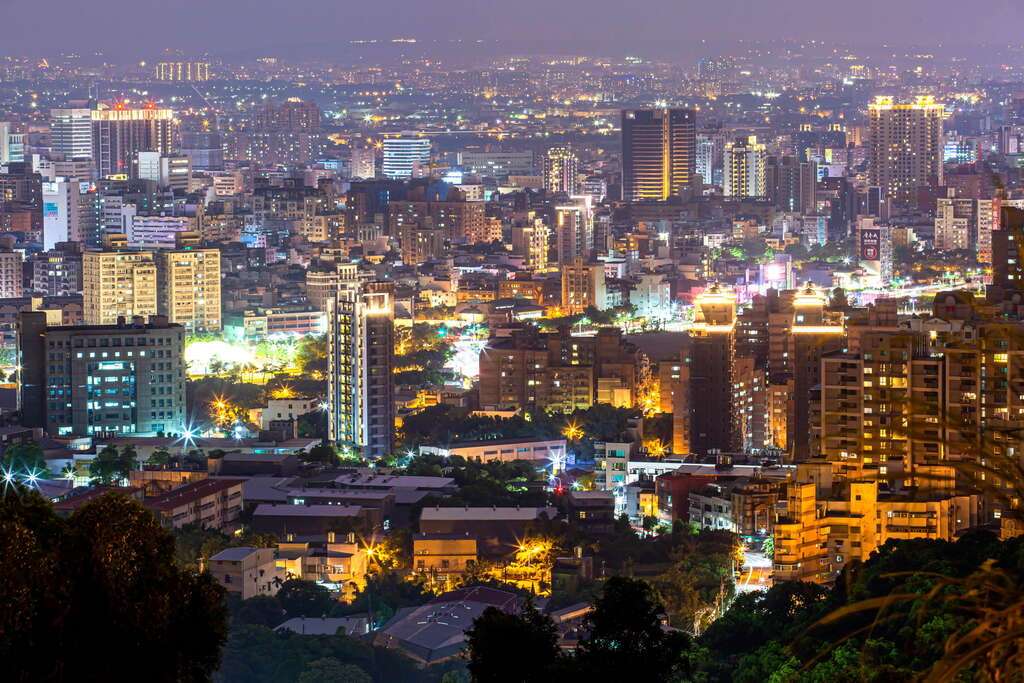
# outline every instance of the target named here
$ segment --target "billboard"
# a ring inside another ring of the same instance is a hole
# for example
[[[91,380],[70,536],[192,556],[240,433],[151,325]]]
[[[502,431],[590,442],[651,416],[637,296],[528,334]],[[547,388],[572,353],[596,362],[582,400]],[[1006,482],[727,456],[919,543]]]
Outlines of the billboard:
[[[867,261],[878,261],[881,257],[881,230],[874,228],[860,229],[860,259]]]

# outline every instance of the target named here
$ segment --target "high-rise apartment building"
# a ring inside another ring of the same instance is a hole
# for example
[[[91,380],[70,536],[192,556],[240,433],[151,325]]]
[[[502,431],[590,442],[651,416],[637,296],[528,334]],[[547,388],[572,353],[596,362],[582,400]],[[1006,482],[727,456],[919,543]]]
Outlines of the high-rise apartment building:
[[[19,404],[25,425],[44,428],[54,436],[103,436],[133,434],[147,436],[181,434],[186,431],[185,373],[183,357],[184,329],[159,317],[146,324],[123,318],[110,325],[47,327],[45,312],[27,312],[20,315],[18,326],[19,386]]]
[[[365,457],[375,459],[391,455],[395,414],[392,378],[394,359],[394,297],[392,285],[385,283],[368,283],[364,285],[341,286],[335,296],[327,299],[329,375],[328,382],[329,436],[331,441],[354,450]]]
[[[607,308],[607,297],[604,268],[604,264],[590,264],[580,261],[562,266],[561,293],[561,306],[563,315],[573,315],[584,312],[587,308],[592,307],[598,310],[603,310]]]
[[[724,173],[723,192],[725,197],[744,198],[763,198],[768,196],[766,169],[767,158],[765,145],[758,142],[755,135],[745,138],[739,138],[726,144],[724,150]]]
[[[67,160],[80,159],[91,159],[93,154],[93,134],[92,111],[89,107],[73,107],[69,108],[50,109],[50,121],[51,149],[56,154]]]
[[[171,323],[183,325],[189,332],[216,332],[222,328],[220,250],[192,246],[182,246],[176,249],[157,252],[158,311],[160,315],[166,316]]]
[[[1000,229],[992,232],[993,274],[993,284],[1005,289],[1014,290],[1024,289],[1024,210],[1012,207],[1003,207],[1001,211]]]
[[[654,109],[650,110],[626,110],[622,112],[622,200],[627,201],[662,201],[679,194],[681,190],[689,185],[695,172],[696,112],[690,109]]]
[[[109,107],[103,106],[91,111],[92,123],[92,157],[99,177],[131,174],[137,152],[143,151],[156,151],[166,155],[171,152],[176,124],[172,109],[158,108],[154,103],[148,103],[139,109],[121,102]]]
[[[534,219],[523,225],[512,225],[511,234],[513,253],[524,257],[524,265],[527,270],[535,271],[547,269],[548,263],[548,254],[550,235],[550,230],[544,223],[542,219]]]
[[[981,263],[992,263],[992,233],[994,225],[998,225],[998,203],[990,199],[981,199],[948,197],[937,199],[934,226],[934,246],[936,250],[947,251],[963,250],[974,252]]]
[[[5,299],[21,297],[23,293],[23,262],[22,253],[9,248],[0,248],[0,299]]]
[[[919,187],[943,185],[943,133],[944,105],[935,101],[933,97],[919,97],[910,102],[897,102],[893,97],[878,97],[868,106],[869,128],[869,185],[881,187],[884,196],[903,202],[911,200]]]
[[[210,76],[209,63],[200,61],[164,61],[157,63],[155,69],[155,76],[158,81],[187,82],[200,82],[209,80]]]
[[[543,177],[544,189],[551,193],[576,194],[578,189],[578,159],[570,147],[555,147],[548,150],[543,159]]]
[[[385,178],[396,179],[407,179],[415,177],[422,177],[429,174],[431,146],[429,138],[411,133],[404,133],[400,136],[385,138],[383,142],[383,153],[382,174]]]
[[[158,314],[158,287],[157,270],[152,251],[96,251],[90,250],[83,253],[83,317],[87,325],[114,325],[120,317],[129,320],[140,315],[143,320]]]
[[[30,260],[31,291],[36,295],[49,296],[64,296],[81,293],[82,289],[82,256],[81,243],[73,242],[63,242],[57,244],[54,249],[33,254]]]
[[[741,434],[734,405],[734,349],[736,314],[736,298],[734,293],[715,284],[698,296],[695,302],[695,321],[681,355],[680,376],[673,409],[673,452],[680,454],[705,454],[713,450],[733,452],[741,446]]]
[[[372,179],[376,177],[376,149],[371,146],[369,147],[356,147],[351,150],[349,172],[350,177],[354,179]]]
[[[594,219],[590,196],[572,197],[572,203],[555,207],[555,230],[558,264],[563,267],[581,261],[590,261],[594,247]]]

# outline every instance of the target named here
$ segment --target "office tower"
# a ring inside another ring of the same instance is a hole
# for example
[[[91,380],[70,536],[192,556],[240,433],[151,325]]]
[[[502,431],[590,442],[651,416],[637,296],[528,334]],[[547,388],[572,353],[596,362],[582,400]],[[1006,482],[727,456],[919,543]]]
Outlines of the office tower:
[[[392,286],[386,283],[368,283],[364,285],[342,286],[336,295],[327,299],[329,373],[328,384],[329,436],[331,441],[354,450],[367,458],[377,459],[391,455],[395,415],[392,379],[394,355],[394,296]]]
[[[576,194],[578,187],[578,159],[570,147],[555,147],[548,150],[543,159],[543,173],[542,173],[544,189],[551,193]]]
[[[53,436],[108,436],[130,434],[145,436],[180,434],[186,430],[185,375],[183,355],[184,329],[159,317],[146,324],[128,319],[116,320],[114,324],[97,326],[47,327],[45,312],[23,312],[18,321],[19,387],[19,405],[26,426],[43,427]]]
[[[98,251],[90,250],[83,253],[83,318],[87,325],[113,325],[120,317],[129,320],[139,315],[144,319],[158,314],[157,270],[152,251]]]
[[[31,292],[36,295],[49,296],[66,296],[80,293],[82,289],[82,244],[74,242],[60,242],[53,249],[33,254],[30,261]]]
[[[878,97],[868,107],[870,135],[869,170],[869,185],[880,186],[886,197],[902,202],[911,200],[919,187],[943,184],[943,130],[944,106],[930,97],[919,97],[911,102],[897,102],[893,97]]]
[[[720,134],[709,133],[696,134],[695,151],[695,173],[701,176],[702,182],[706,185],[720,185],[722,181],[721,168],[722,170],[724,140]]]
[[[557,259],[560,266],[570,265],[580,260],[586,262],[590,260],[594,246],[594,225],[593,210],[590,197],[586,196],[571,197],[573,203],[555,207],[555,233],[557,244]]]
[[[734,344],[736,313],[736,298],[733,292],[714,284],[695,299],[695,321],[681,355],[679,389],[676,393],[676,404],[673,408],[673,452],[680,454],[706,454],[711,451],[735,452],[741,445],[737,415],[733,405],[734,381]]]
[[[51,109],[50,120],[51,149],[55,155],[60,155],[64,160],[85,159],[91,159],[93,154],[93,136],[92,110],[87,107],[72,107],[68,108]]]
[[[724,150],[724,175],[723,192],[725,197],[744,198],[762,198],[767,196],[766,169],[766,146],[758,142],[755,135],[745,138],[739,138],[726,144]]]
[[[622,115],[622,197],[623,201],[661,201],[678,195],[683,188],[688,186],[695,171],[696,115],[693,109],[654,109],[650,110],[623,110]]]
[[[103,105],[92,111],[92,156],[98,176],[127,175],[131,172],[136,154],[141,151],[155,151],[168,155],[172,147],[176,124],[173,111],[165,108],[159,108],[153,103],[148,103],[141,108],[135,108],[119,101],[111,107]]]
[[[163,61],[158,63],[155,68],[155,73],[157,81],[186,82],[200,82],[210,80],[209,62],[193,61]]]
[[[224,146],[221,132],[214,130],[201,130],[199,131],[182,131],[181,138],[180,153],[189,159],[192,169],[203,171],[224,171]]]
[[[550,235],[550,230],[541,219],[535,219],[523,225],[514,225],[511,229],[511,234],[513,253],[523,257],[525,269],[534,271],[547,269],[548,263],[548,254]]]
[[[15,132],[13,123],[0,121],[0,164],[15,163],[25,162],[24,147],[24,133]]]
[[[87,180],[63,176],[42,182],[43,218],[43,229],[42,240],[44,249],[51,250],[60,242],[73,241],[83,243],[94,243],[101,228],[99,197],[95,187]]]
[[[604,264],[588,264],[581,261],[576,262],[562,266],[561,293],[561,306],[563,315],[575,315],[583,312],[588,308],[592,307],[598,310],[603,310],[607,308],[607,295],[604,268]]]
[[[167,317],[169,322],[182,325],[190,332],[217,332],[222,328],[221,295],[220,250],[182,245],[178,249],[157,252],[158,314]]]
[[[1001,210],[1000,229],[992,231],[993,273],[993,284],[1006,290],[1017,290],[1024,289],[1024,209],[1003,206]]]
[[[382,174],[385,178],[394,179],[408,179],[414,177],[422,177],[429,174],[431,145],[430,139],[411,133],[403,133],[400,137],[386,137],[383,142],[383,153]]]
[[[376,149],[371,146],[369,147],[355,147],[351,150],[350,161],[350,177],[354,179],[372,179],[376,177]]]
[[[468,152],[462,151],[457,154],[456,162],[465,172],[498,179],[506,179],[510,176],[532,176],[536,172],[533,151],[519,152]]]
[[[189,157],[182,155],[169,155],[158,152],[140,151],[136,157],[134,178],[155,182],[160,189],[169,190],[182,194],[187,192],[191,178],[191,167]]]

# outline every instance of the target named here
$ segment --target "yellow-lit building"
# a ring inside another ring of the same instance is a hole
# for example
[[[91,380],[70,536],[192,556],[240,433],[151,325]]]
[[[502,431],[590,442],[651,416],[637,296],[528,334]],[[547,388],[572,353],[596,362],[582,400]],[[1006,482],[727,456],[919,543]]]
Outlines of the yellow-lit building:
[[[416,534],[413,539],[413,573],[428,576],[432,581],[446,582],[463,575],[478,561],[477,541],[475,537],[464,534],[432,534]]]
[[[168,317],[169,322],[184,325],[189,331],[202,332],[214,332],[222,329],[220,251],[216,249],[190,248],[180,248],[175,250],[159,252],[157,261],[159,293],[158,309],[160,314]]]
[[[149,317],[158,314],[158,285],[157,268],[152,251],[84,251],[83,256],[83,318],[86,325],[109,325],[116,324],[120,316],[130,321],[133,316]]]
[[[831,464],[822,461],[799,464],[795,478],[787,486],[785,513],[777,518],[774,531],[774,581],[798,580],[826,584],[833,582],[850,561],[866,561],[872,552],[887,541],[920,538],[952,541],[960,533],[978,524],[979,499],[977,495],[920,494],[914,491],[898,494],[882,494],[875,479],[847,480],[833,479]]]
[[[199,82],[208,81],[210,77],[209,63],[198,61],[162,61],[157,64],[155,70],[156,79],[160,81],[185,82]]]

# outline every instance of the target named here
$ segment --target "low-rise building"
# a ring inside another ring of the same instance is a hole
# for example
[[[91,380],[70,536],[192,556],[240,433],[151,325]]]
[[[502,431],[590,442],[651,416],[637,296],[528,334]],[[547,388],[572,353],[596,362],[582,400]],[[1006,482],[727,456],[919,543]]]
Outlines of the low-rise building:
[[[504,462],[542,460],[564,463],[566,455],[566,439],[541,440],[537,439],[492,439],[490,440],[462,442],[446,446],[434,445],[420,445],[419,450],[420,455],[428,454],[449,457],[455,456],[478,462]]]
[[[190,524],[196,524],[204,528],[224,530],[235,526],[243,507],[243,479],[227,478],[212,478],[192,482],[145,500],[144,505],[158,516],[164,525],[177,529]]]
[[[434,580],[444,581],[450,577],[463,575],[478,559],[476,538],[467,534],[419,533],[413,537],[413,573],[429,575]]]
[[[239,595],[244,600],[260,595],[274,596],[285,579],[284,572],[278,568],[274,548],[235,547],[226,549],[209,558],[207,568],[211,575],[230,593]]]

